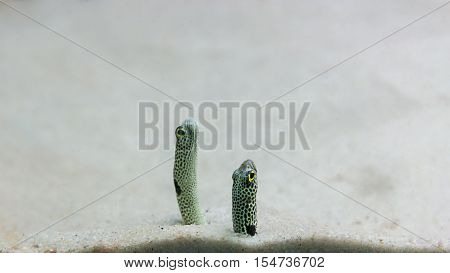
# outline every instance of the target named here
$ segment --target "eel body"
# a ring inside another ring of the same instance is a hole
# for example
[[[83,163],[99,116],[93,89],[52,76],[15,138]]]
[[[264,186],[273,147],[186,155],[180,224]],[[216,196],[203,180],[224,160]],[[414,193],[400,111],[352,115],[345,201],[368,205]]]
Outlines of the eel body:
[[[233,230],[237,233],[247,234],[253,236],[256,234],[257,222],[257,213],[256,198],[258,187],[258,179],[256,166],[252,160],[245,160],[237,170],[235,170],[232,176],[233,180],[232,195],[232,210]]]
[[[182,218],[184,224],[188,225],[195,224],[204,224],[204,217],[199,204],[197,184],[197,146],[198,126],[196,121],[192,119],[187,119],[175,130],[176,138],[175,160],[173,172],[174,184],[178,203]]]

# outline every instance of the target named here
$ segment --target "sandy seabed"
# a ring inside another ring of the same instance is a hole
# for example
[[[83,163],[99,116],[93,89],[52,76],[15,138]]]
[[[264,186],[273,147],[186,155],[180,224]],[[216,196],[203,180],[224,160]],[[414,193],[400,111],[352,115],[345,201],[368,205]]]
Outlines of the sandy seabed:
[[[449,76],[450,44],[448,6],[418,21],[282,98],[281,102],[312,103],[302,127],[312,149],[271,150],[278,158],[261,150],[247,150],[238,145],[231,150],[223,149],[223,140],[227,138],[226,122],[217,121],[220,147],[212,151],[199,150],[198,170],[200,202],[207,213],[208,224],[201,226],[180,226],[172,176],[172,159],[145,175],[139,176],[174,155],[173,148],[144,151],[138,149],[138,102],[143,101],[161,103],[171,99],[67,39],[72,40],[182,102],[258,101],[264,104],[392,33],[442,4],[438,0],[360,1],[263,1],[189,2],[143,1],[134,3],[121,1],[46,1],[7,1],[17,9],[68,38],[63,38],[4,5],[0,5],[0,151],[0,247],[2,251],[64,252],[103,251],[298,251],[302,252],[401,251],[441,251],[450,247],[450,213],[448,206],[450,167],[450,113]],[[258,194],[259,227],[257,236],[249,238],[233,234],[231,227],[231,174],[248,157],[257,164],[260,186]],[[131,180],[126,186],[72,215],[77,210]],[[37,232],[37,236],[14,248],[10,248]],[[172,132],[177,124],[159,124]],[[240,139],[239,131],[234,130],[232,139]]]

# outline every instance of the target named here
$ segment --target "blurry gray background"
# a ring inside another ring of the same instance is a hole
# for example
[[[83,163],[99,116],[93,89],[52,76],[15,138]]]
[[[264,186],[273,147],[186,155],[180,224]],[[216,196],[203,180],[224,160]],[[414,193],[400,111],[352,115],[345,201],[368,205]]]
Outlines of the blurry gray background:
[[[444,3],[444,1],[225,1],[4,1],[74,42],[70,42],[0,2],[0,250],[7,248],[171,157],[174,150],[138,151],[138,101],[167,102],[167,97],[105,61],[112,63],[178,99],[192,102],[234,100],[267,102],[397,30]],[[203,227],[179,227],[176,200],[172,182],[172,160],[98,202],[40,234],[64,234],[108,230],[122,231],[142,226],[149,238],[174,238],[180,234],[210,234],[223,239],[232,238],[230,209],[232,172],[245,158],[252,158],[258,166],[260,185],[259,197],[260,241],[284,240],[283,229],[288,228],[292,236],[320,236],[397,244],[401,242],[430,247],[418,235],[438,246],[448,246],[450,242],[449,182],[450,122],[450,31],[450,6],[446,6],[394,35],[279,100],[313,103],[303,126],[313,150],[272,151],[278,156],[313,175],[411,231],[407,231],[322,184],[264,151],[246,151],[237,147],[233,150],[199,151],[199,185],[201,200],[210,224]],[[166,235],[158,228],[164,226],[171,231]],[[47,244],[42,237],[36,244]],[[88,48],[91,53],[73,44]]]

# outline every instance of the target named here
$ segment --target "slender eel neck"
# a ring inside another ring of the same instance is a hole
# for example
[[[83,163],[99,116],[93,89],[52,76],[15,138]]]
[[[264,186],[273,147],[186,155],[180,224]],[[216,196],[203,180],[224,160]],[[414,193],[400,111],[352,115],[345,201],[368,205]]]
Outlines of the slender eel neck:
[[[186,186],[183,190],[186,193],[197,189],[197,148],[195,144],[191,147],[186,147],[186,145],[179,144],[177,147],[175,154],[175,160],[174,177],[178,182]]]

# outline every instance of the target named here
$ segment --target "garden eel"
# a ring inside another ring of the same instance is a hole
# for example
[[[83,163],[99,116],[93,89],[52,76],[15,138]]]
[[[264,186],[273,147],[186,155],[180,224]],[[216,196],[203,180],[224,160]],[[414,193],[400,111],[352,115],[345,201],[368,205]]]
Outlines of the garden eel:
[[[232,212],[233,228],[236,233],[248,234],[252,236],[256,235],[257,219],[256,196],[258,187],[256,166],[252,160],[245,160],[237,170],[235,170],[232,176],[233,181],[232,194]]]
[[[199,204],[197,186],[197,177],[196,173],[197,161],[197,147],[198,125],[194,119],[187,119],[175,130],[176,138],[175,160],[173,174],[174,182],[178,204],[184,224],[188,225],[195,224],[200,224],[204,223],[204,217]]]

